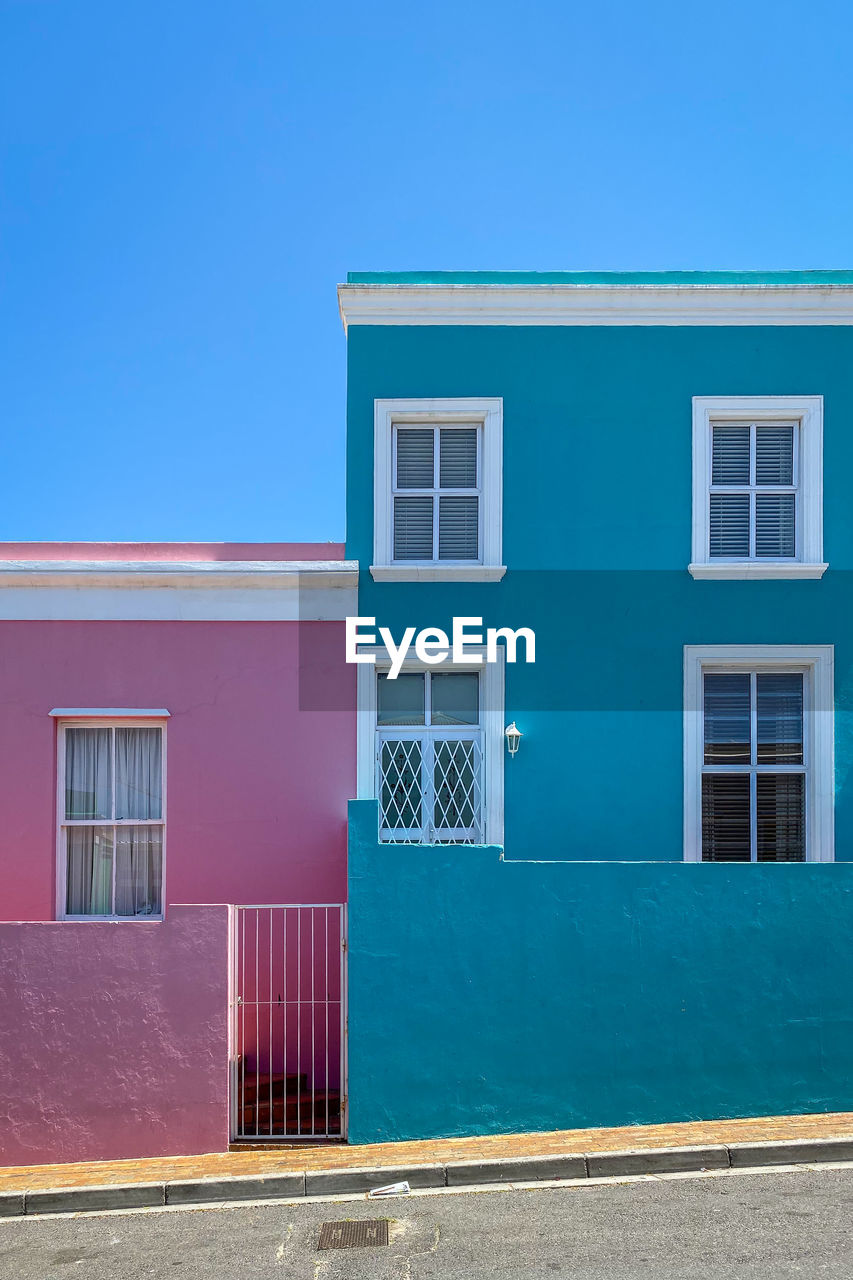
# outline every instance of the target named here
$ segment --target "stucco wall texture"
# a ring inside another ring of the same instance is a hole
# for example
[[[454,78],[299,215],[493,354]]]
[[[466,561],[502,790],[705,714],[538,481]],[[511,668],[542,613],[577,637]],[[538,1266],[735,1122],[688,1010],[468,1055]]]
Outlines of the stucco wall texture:
[[[173,906],[165,922],[116,923],[90,922],[0,924],[0,1163],[6,1165],[185,1154],[225,1150],[228,1140],[228,907],[219,906]]]
[[[850,1062],[853,1055],[853,864],[731,864],[502,862],[497,847],[378,845],[376,801],[350,804],[349,1037],[350,1140],[355,1142],[848,1110],[853,1108]],[[561,841],[555,837],[539,856],[559,859]]]

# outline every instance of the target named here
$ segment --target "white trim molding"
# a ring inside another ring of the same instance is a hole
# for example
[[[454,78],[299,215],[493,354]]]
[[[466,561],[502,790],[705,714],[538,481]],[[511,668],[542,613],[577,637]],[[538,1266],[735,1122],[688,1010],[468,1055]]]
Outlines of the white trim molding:
[[[691,562],[687,569],[695,580],[722,580],[821,579],[829,565],[823,562],[807,564],[794,561],[788,562],[721,562],[697,563]]]
[[[390,565],[370,565],[370,574],[376,582],[493,582],[500,581],[506,573],[506,565],[493,566],[476,564],[471,566],[434,564],[428,565],[416,565],[401,563]]]
[[[354,283],[338,285],[339,310],[345,330],[351,325],[427,325],[640,326],[853,325],[853,284],[538,284],[437,284]]]
[[[504,836],[504,757],[505,651],[499,647],[497,663],[486,662],[486,647],[467,645],[468,654],[481,656],[481,662],[445,663],[439,666],[424,664],[415,657],[406,657],[402,671],[477,671],[480,675],[480,726],[482,738],[485,842],[490,845],[502,845]],[[374,654],[375,664],[361,663],[357,670],[357,799],[376,799],[376,780],[377,676],[391,661],[386,648],[359,647],[359,654]]]
[[[834,647],[829,645],[707,645],[684,646],[684,860],[698,863],[702,858],[702,814],[701,781],[704,758],[704,717],[703,676],[706,671],[732,671],[767,670],[802,671],[806,677],[804,713],[805,748],[807,767],[806,812],[806,860],[810,862],[834,862]]]
[[[357,611],[358,564],[354,561],[29,561],[1,560],[0,565],[0,620],[175,620],[280,621],[341,620]]]
[[[121,719],[164,719],[170,717],[170,712],[166,709],[100,708],[54,708],[48,713],[50,717],[65,718],[98,718],[114,720]]]
[[[816,579],[822,577],[828,566],[823,560],[823,396],[695,396],[692,403],[692,557],[688,569],[695,579]],[[709,498],[712,474],[712,421],[775,421],[780,419],[796,422],[796,556],[792,559],[711,559]]]
[[[370,573],[375,581],[437,581],[460,582],[497,581],[507,572],[502,563],[502,503],[503,403],[501,398],[466,398],[378,399],[374,402],[374,549]],[[393,445],[395,425],[442,425],[468,423],[481,427],[480,466],[480,558],[473,563],[411,562],[393,560]]]

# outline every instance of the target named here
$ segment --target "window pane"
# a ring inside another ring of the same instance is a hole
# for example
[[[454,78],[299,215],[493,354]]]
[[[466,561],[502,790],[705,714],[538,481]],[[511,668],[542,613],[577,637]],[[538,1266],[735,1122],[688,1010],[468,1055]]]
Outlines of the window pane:
[[[440,497],[439,502],[439,560],[476,560],[479,554],[478,521],[479,499],[475,496],[468,497]]]
[[[473,830],[478,806],[476,792],[478,788],[476,749],[473,741],[438,741],[434,744],[434,803],[433,821],[437,839],[441,838],[442,832],[453,833],[458,837]]]
[[[377,724],[381,726],[386,725],[422,725],[425,721],[425,710],[424,675],[419,673],[399,674],[395,680],[389,680],[387,675],[379,674],[377,681]]]
[[[115,914],[123,916],[143,916],[160,914],[162,907],[162,828],[157,826],[116,827],[115,836],[116,878],[116,897]]]
[[[117,728],[116,733],[116,819],[153,819],[162,817],[162,765],[161,756],[162,734],[160,728]]]
[[[469,429],[440,429],[440,462],[439,466],[440,484],[441,488],[477,488],[477,428]]]
[[[405,831],[418,830],[423,826],[422,811],[422,751],[420,742],[412,740],[406,741],[387,741],[381,741],[380,758],[381,781],[380,790],[381,828]]]
[[[479,723],[479,675],[475,672],[467,673],[436,673],[431,676],[431,723],[435,725],[464,724],[475,725]]]
[[[107,728],[70,728],[65,730],[66,819],[112,818],[112,753],[111,730]]]
[[[394,497],[394,560],[424,560],[431,561],[433,557],[433,497]]]
[[[795,521],[795,494],[757,493],[756,498],[756,557],[793,557],[795,553],[796,538]]]
[[[750,480],[750,424],[715,424],[712,428],[712,484],[717,485],[748,485]]]
[[[756,678],[757,690],[757,763],[798,764],[803,762],[803,673],[759,673]]]
[[[397,448],[397,469],[396,488],[426,488],[430,489],[434,487],[434,433],[433,429],[398,428],[396,432]]]
[[[726,557],[748,557],[750,552],[749,537],[749,507],[750,499],[748,494],[726,494],[710,493],[710,538],[709,549],[711,558]]]
[[[750,780],[748,775],[722,774],[704,774],[702,778],[702,859],[708,861],[750,861]]]
[[[112,884],[113,828],[91,826],[66,828],[67,878],[66,901],[66,913],[74,915],[112,915]]]
[[[793,485],[794,424],[760,424],[756,428],[756,485]]]
[[[759,861],[805,861],[805,778],[803,774],[757,774],[757,857]]]
[[[750,678],[747,673],[725,674],[709,674],[704,675],[704,760],[706,764],[725,764],[750,763]]]

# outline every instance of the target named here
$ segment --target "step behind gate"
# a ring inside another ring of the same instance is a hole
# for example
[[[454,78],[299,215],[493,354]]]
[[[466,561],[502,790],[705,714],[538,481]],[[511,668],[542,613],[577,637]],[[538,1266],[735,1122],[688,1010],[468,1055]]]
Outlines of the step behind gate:
[[[346,1138],[346,908],[344,904],[249,905],[235,908],[232,961],[231,1042],[231,1130],[233,1140],[340,1140]]]

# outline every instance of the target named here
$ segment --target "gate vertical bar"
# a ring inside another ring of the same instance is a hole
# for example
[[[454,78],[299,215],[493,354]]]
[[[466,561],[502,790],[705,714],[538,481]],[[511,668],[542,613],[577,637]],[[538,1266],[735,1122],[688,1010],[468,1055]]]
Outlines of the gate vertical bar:
[[[347,905],[341,905],[339,909],[340,933],[341,942],[340,949],[340,963],[341,973],[339,994],[340,998],[340,1122],[341,1137],[344,1142],[348,1140],[348,967],[347,959],[348,947],[348,928]]]
[[[268,908],[269,924],[269,986],[268,990],[269,1000],[268,1062],[269,1086],[269,1125],[270,1137],[273,1131],[273,1015],[272,1011],[273,1007],[273,908]]]
[[[296,1103],[297,1125],[297,1136],[301,1136],[302,1089],[301,1084],[301,1024],[302,1020],[301,1005],[302,984],[301,979],[302,937],[302,911],[298,908],[297,913],[297,1092]]]
[[[286,1133],[287,1126],[288,1086],[287,1031],[288,1012],[287,971],[287,913],[288,909],[285,905],[282,910],[283,929],[282,946],[283,944],[282,959],[283,1013],[283,1034],[282,1038],[283,1052],[282,1062],[283,1084],[282,1090],[283,1096],[283,1112],[282,1127]]]
[[[324,1080],[325,1102],[325,1128],[327,1135],[329,1131],[329,1020],[328,1015],[329,993],[329,950],[328,907],[324,907],[325,923],[324,960],[325,994],[324,1008],[325,1014],[325,1061]]]
[[[239,954],[237,931],[238,916],[234,906],[228,906],[228,1038],[229,1054],[229,1135],[233,1137],[237,1131],[237,1113],[238,1091],[237,1086],[239,1063],[238,1016],[239,1006],[237,1002],[239,990],[237,967]]]
[[[246,1069],[245,1046],[245,917],[245,912],[240,912],[242,929],[241,961],[242,967],[242,977],[240,993],[241,1036],[240,1045],[240,1074],[242,1094],[239,1131],[242,1135],[245,1113],[245,1079]]]
[[[315,908],[311,908],[311,1042],[311,1060],[312,1064],[311,1083],[311,1132],[314,1137],[316,1124],[315,1109],[315,1002],[316,960],[315,937]]]
[[[254,998],[255,1018],[255,1072],[256,1076],[255,1095],[255,1136],[260,1136],[259,1129],[260,1119],[259,1096],[260,1087],[259,1024],[260,1008],[258,999],[259,991],[259,908],[255,908],[254,944],[255,948],[255,981],[253,994]]]

